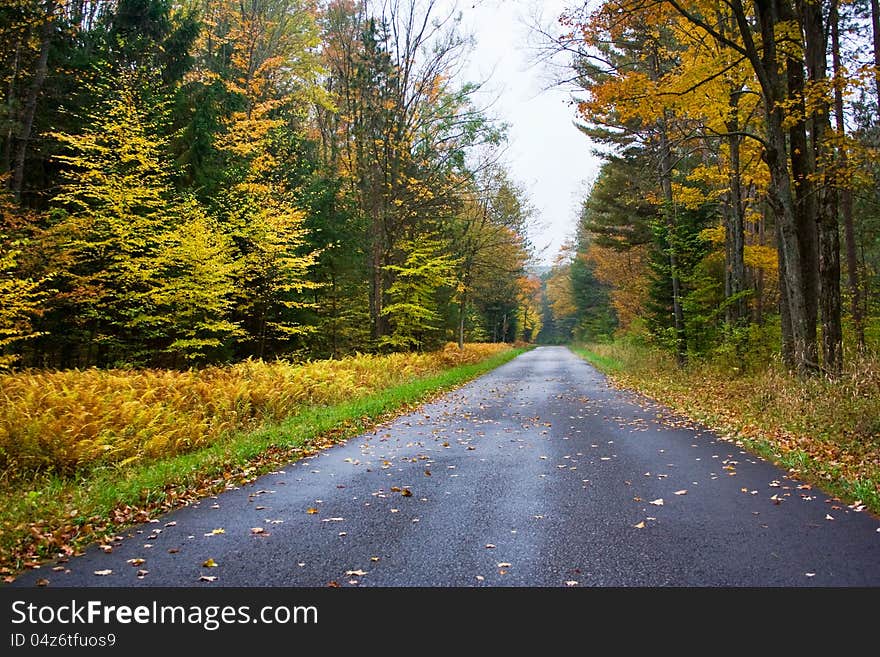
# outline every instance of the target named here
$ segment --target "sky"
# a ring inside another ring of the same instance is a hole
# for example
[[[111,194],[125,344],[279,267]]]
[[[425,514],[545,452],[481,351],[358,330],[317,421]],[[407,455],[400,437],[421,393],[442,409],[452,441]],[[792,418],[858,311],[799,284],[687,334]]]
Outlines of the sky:
[[[572,0],[461,0],[458,5],[462,13],[464,29],[472,34],[476,42],[465,74],[471,82],[489,79],[483,99],[491,103],[490,113],[509,124],[507,151],[504,158],[514,179],[523,187],[536,211],[535,223],[530,232],[538,263],[550,265],[564,240],[574,234],[579,207],[598,170],[600,160],[592,154],[590,141],[573,125],[576,110],[569,104],[571,93],[552,86],[554,72],[545,64],[535,64],[535,38],[528,27],[536,8],[543,16],[542,25],[552,23]]]

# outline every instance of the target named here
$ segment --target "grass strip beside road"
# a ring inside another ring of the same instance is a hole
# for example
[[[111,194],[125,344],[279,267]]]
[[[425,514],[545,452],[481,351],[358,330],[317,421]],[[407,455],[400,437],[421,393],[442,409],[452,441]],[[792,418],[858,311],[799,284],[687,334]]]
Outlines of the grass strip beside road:
[[[697,361],[680,370],[668,355],[646,346],[623,342],[571,346],[572,351],[606,374],[616,387],[636,391],[713,430],[721,437],[737,444],[789,471],[792,477],[817,485],[849,504],[880,515],[880,396],[880,368],[875,358],[851,362],[846,372],[836,379],[818,376],[810,379],[799,379],[774,362],[747,372],[733,372],[712,362]]]
[[[0,567],[5,578],[11,578],[23,568],[32,567],[47,558],[74,554],[87,544],[114,534],[127,525],[148,520],[151,516],[234,486],[242,485],[280,466],[361,433],[434,397],[457,387],[511,360],[527,349],[505,350],[477,363],[460,365],[434,375],[419,378],[342,403],[304,408],[285,419],[252,432],[233,433],[226,439],[199,450],[149,462],[95,469],[73,479],[46,475],[24,489],[21,481],[6,481],[0,484]]]

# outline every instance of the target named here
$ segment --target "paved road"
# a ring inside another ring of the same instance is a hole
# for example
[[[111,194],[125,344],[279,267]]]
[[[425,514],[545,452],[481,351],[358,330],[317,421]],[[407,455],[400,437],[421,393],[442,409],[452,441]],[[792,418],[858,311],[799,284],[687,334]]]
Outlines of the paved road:
[[[48,577],[51,586],[392,586],[880,586],[880,521],[786,477],[786,473],[639,397],[610,389],[603,376],[564,348],[536,348],[470,384],[368,434],[260,478],[255,484],[224,493],[131,530],[108,554],[94,547],[65,565],[69,572],[53,572],[50,564],[22,576],[15,584],[32,586],[38,577]],[[212,558],[217,567],[203,567]]]

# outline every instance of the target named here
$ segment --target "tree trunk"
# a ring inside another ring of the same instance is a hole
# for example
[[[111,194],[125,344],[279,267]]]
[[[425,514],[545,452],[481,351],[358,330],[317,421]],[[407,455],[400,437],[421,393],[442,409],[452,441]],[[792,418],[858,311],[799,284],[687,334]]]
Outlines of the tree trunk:
[[[818,367],[817,335],[816,328],[818,316],[819,281],[818,270],[818,205],[815,186],[812,178],[815,168],[805,120],[797,120],[789,129],[789,156],[793,181],[794,201],[793,208],[796,236],[799,246],[800,273],[804,308],[803,318],[798,320],[802,327],[803,335],[799,335],[798,328],[794,326],[796,342],[803,342],[795,347],[804,351],[798,358],[809,371]],[[803,96],[806,83],[803,64],[800,60],[789,58],[787,62],[788,97],[795,102],[794,111],[800,116],[804,116]],[[793,323],[799,314],[791,307]]]
[[[681,286],[678,266],[676,224],[677,224],[671,178],[672,164],[671,148],[668,139],[666,119],[665,115],[657,122],[660,136],[660,153],[659,176],[664,199],[664,215],[669,242],[668,247],[668,253],[672,290],[673,322],[676,339],[676,361],[679,366],[685,365],[687,360],[687,345],[684,324],[683,310],[681,303]]]
[[[458,338],[458,346],[460,350],[464,348],[464,336],[467,301],[466,294],[462,293],[459,305]]]
[[[748,311],[745,294],[744,232],[744,205],[742,189],[740,156],[741,136],[736,134],[739,130],[737,108],[739,95],[735,93],[730,95],[731,118],[727,124],[729,135],[727,139],[730,152],[730,165],[728,205],[725,226],[725,292],[727,296],[726,319],[728,325],[732,327],[741,323],[746,316]]]
[[[814,102],[810,117],[811,157],[809,162],[816,181],[813,185],[818,249],[818,295],[822,328],[822,355],[826,371],[837,372],[842,368],[842,334],[840,304],[840,252],[836,186],[833,173],[833,153],[828,142],[830,131],[830,105],[823,94],[820,100]],[[827,75],[826,49],[827,43],[821,4],[811,0],[800,0],[798,4],[805,37],[805,60],[810,82],[820,89],[826,83]]]
[[[24,170],[28,147],[35,117],[38,98],[47,74],[48,58],[55,21],[54,16],[56,0],[47,0],[45,8],[45,21],[41,27],[40,34],[40,52],[33,80],[31,82],[23,109],[17,140],[12,182],[12,190],[16,198],[20,198],[24,179]]]
[[[875,87],[878,109],[878,113],[880,113],[880,0],[871,0],[872,28],[874,62],[875,68]]]
[[[378,340],[385,335],[384,326],[383,305],[385,289],[384,282],[384,248],[382,230],[379,219],[374,216],[373,220],[370,261],[370,298],[371,336],[373,340]]]
[[[860,301],[860,288],[854,224],[852,191],[849,185],[849,166],[847,150],[845,144],[838,150],[836,184],[838,191],[840,212],[843,218],[847,268],[847,279],[850,295],[850,307],[858,348],[862,352],[865,348],[865,338],[862,311]],[[831,5],[831,13],[829,19],[831,26],[833,75],[835,79],[834,90],[834,108],[836,129],[841,137],[846,133],[842,86],[839,79],[842,74],[840,49],[838,1],[834,0]],[[873,0],[873,6],[877,5],[877,0]]]

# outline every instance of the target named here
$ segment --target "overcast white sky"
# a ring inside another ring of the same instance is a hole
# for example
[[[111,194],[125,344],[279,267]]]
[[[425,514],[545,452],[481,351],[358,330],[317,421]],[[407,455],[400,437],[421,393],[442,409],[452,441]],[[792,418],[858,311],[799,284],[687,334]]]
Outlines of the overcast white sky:
[[[524,187],[537,211],[536,225],[530,234],[540,262],[550,264],[566,236],[573,235],[579,206],[589,183],[594,180],[600,162],[591,152],[590,141],[572,125],[576,110],[568,103],[571,95],[559,89],[546,90],[554,73],[545,66],[533,64],[536,52],[529,46],[536,41],[529,33],[528,23],[536,8],[542,13],[545,25],[559,16],[571,0],[459,0],[465,30],[473,34],[476,44],[468,74],[470,81],[479,81],[491,76],[487,89],[499,99],[492,106],[490,112],[509,124],[509,146],[505,157],[514,178]]]

